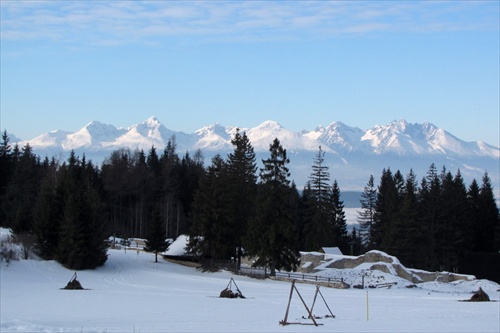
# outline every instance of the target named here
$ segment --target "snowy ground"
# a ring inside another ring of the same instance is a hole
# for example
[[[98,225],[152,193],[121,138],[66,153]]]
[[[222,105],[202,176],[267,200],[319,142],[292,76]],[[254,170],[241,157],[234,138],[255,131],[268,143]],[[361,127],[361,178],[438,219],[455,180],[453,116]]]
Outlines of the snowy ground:
[[[78,279],[86,290],[61,290],[74,274],[53,261],[21,260],[1,263],[0,270],[1,300],[0,332],[236,332],[428,332],[500,332],[499,284],[483,280],[450,284],[432,282],[410,289],[398,285],[390,289],[348,289],[344,290],[321,287],[320,291],[336,318],[318,319],[321,326],[299,325],[282,326],[278,322],[284,318],[291,286],[289,282],[255,279],[233,275],[227,272],[203,273],[193,268],[163,261],[154,264],[154,254],[121,250],[109,250],[109,259],[102,268],[77,272]],[[288,320],[294,322],[311,323],[304,307],[298,296],[293,294]],[[219,292],[228,285],[232,276],[247,299],[218,299]],[[480,285],[494,301],[478,303],[459,301],[467,299]],[[307,305],[311,306],[316,286],[309,284],[296,284]],[[325,316],[329,312],[319,295],[313,311],[316,316]]]

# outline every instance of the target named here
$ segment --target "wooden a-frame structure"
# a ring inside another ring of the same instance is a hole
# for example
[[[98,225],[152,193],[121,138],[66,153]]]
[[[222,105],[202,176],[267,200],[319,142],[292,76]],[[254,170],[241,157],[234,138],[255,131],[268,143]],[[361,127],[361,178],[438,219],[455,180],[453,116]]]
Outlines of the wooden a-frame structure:
[[[282,325],[298,324],[305,325],[313,325],[318,326],[324,324],[318,324],[312,312],[313,309],[316,302],[317,296],[319,294],[323,300],[329,311],[332,318],[335,317],[331,311],[322,294],[319,289],[319,286],[316,286],[316,291],[314,297],[313,303],[310,310],[309,308],[298,290],[295,284],[296,280],[292,280],[289,298],[288,303],[286,310],[284,319],[279,322]],[[308,314],[308,319],[311,319],[312,323],[289,322],[288,319],[289,310],[294,290],[296,292],[305,308]]]

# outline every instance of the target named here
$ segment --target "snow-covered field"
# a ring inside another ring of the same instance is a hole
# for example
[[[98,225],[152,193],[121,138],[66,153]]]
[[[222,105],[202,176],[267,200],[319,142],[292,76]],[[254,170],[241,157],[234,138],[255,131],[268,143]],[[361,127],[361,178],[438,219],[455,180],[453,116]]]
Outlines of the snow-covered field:
[[[321,326],[301,325],[279,325],[285,315],[291,288],[291,282],[254,279],[225,272],[204,273],[196,269],[162,260],[154,264],[154,254],[121,249],[109,251],[109,258],[105,265],[97,269],[77,272],[79,281],[86,290],[61,290],[75,273],[52,261],[24,260],[0,263],[0,332],[259,332],[500,332],[499,284],[484,280],[464,281],[456,283],[431,282],[419,284],[417,288],[406,288],[401,282],[389,289],[337,289],[320,287],[321,293],[336,318],[324,318],[330,312],[319,295],[312,312],[323,319],[316,320]],[[288,316],[290,322],[312,323],[298,295],[294,292]],[[228,284],[232,276],[246,299],[234,299],[218,298],[219,294]],[[311,284],[296,283],[297,288],[308,306],[312,305],[316,287]],[[482,286],[493,302],[460,302],[471,298],[471,293]]]

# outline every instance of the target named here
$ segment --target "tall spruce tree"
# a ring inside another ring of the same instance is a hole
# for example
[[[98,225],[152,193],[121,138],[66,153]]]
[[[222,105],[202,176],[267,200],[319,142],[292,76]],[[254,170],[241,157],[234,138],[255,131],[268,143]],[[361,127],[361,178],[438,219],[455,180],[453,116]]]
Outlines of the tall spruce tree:
[[[331,203],[331,189],[329,185],[330,178],[329,169],[324,163],[324,152],[320,146],[313,162],[311,174],[305,190],[307,193],[307,206],[305,209],[305,225],[304,229],[305,235],[305,246],[307,251],[318,251],[323,247],[334,246],[334,231],[332,226],[331,215],[332,208]]]
[[[441,192],[442,190],[440,177],[437,174],[435,165],[431,164],[428,170],[426,177],[422,179],[420,189],[420,196],[421,198],[419,208],[422,227],[427,236],[427,240],[424,244],[423,251],[421,255],[425,264],[422,268],[430,270],[440,270],[438,259],[436,252],[438,245],[436,235],[443,216],[441,201]]]
[[[113,151],[104,161],[102,165],[101,172],[107,206],[107,213],[109,220],[109,228],[112,234],[124,238],[132,236],[133,224],[131,220],[133,215],[130,210],[130,203],[132,196],[132,189],[131,182],[137,180],[130,174],[133,168],[132,155],[130,149],[123,148]]]
[[[481,252],[492,252],[499,249],[495,249],[495,231],[499,222],[499,211],[494,198],[493,189],[488,173],[486,172],[482,178],[482,183],[479,194],[479,216],[475,227],[476,241],[476,251]]]
[[[390,168],[383,170],[379,186],[378,185],[375,217],[375,222],[372,226],[372,240],[371,244],[373,248],[384,251],[390,252],[394,234],[394,226],[397,204],[397,196],[398,196],[396,184]]]
[[[360,226],[359,236],[361,239],[362,244],[368,248],[370,248],[372,243],[372,227],[375,222],[375,213],[376,207],[377,191],[374,185],[374,178],[371,174],[369,180],[365,186],[361,196],[360,202],[361,206],[361,211],[357,211],[357,221]]]
[[[182,186],[180,177],[178,177],[178,172],[180,163],[180,159],[176,151],[176,139],[174,134],[168,141],[160,158],[161,168],[161,175],[160,182],[163,186],[162,191],[162,197],[160,198],[161,204],[161,215],[165,224],[166,237],[171,238],[177,236],[176,219],[177,215],[176,213],[178,205],[178,197],[179,190]]]
[[[470,222],[469,238],[471,251],[477,251],[481,243],[481,239],[478,227],[479,223],[481,206],[479,197],[480,193],[480,187],[476,179],[473,179],[467,190],[468,213],[467,217]]]
[[[228,189],[229,211],[228,220],[235,235],[227,241],[235,243],[231,245],[236,249],[234,255],[237,261],[237,269],[239,270],[241,266],[241,259],[243,252],[242,241],[246,234],[248,223],[253,217],[255,209],[256,185],[257,178],[256,173],[257,168],[256,163],[256,159],[253,146],[244,131],[242,135],[238,128],[231,142],[234,147],[234,151],[228,155]]]
[[[96,188],[97,169],[90,162],[86,164],[85,159],[81,161],[72,151],[68,160],[61,168],[59,187],[59,191],[61,198],[61,209],[62,213],[58,246],[56,258],[61,264],[68,268],[78,270],[95,268],[103,265],[107,259],[106,233],[104,227],[106,219],[99,192]]]
[[[394,253],[402,263],[409,267],[422,267],[423,263],[421,259],[421,255],[427,236],[420,222],[418,208],[419,202],[416,176],[412,169],[407,176],[400,204],[397,212],[398,216],[397,220],[398,224],[396,230],[395,240],[396,244],[396,252]]]
[[[344,204],[342,200],[340,200],[340,189],[337,180],[335,180],[332,186],[331,195],[332,217],[333,226],[332,224],[334,235],[334,245],[340,248],[343,253],[347,253],[349,249],[348,243],[347,224],[344,208]]]
[[[401,231],[405,222],[406,218],[400,214],[401,202],[404,195],[405,181],[404,177],[398,169],[392,177],[392,182],[389,178],[385,183],[386,187],[382,190],[378,190],[386,193],[383,197],[383,204],[378,207],[383,207],[384,212],[383,235],[383,239],[381,245],[381,249],[393,255],[397,256],[401,245],[400,240]],[[388,171],[388,177],[390,177],[390,168]],[[381,180],[381,184],[384,184],[384,180]]]
[[[58,246],[60,229],[61,205],[59,204],[57,192],[57,181],[58,165],[53,157],[52,161],[45,166],[44,175],[41,181],[41,187],[35,207],[33,231],[36,237],[36,249],[39,255],[45,259],[54,259]]]
[[[155,255],[155,262],[158,262],[158,253],[165,251],[168,247],[168,243],[166,242],[163,222],[157,209],[153,208],[151,212],[150,226],[148,228],[148,233],[147,237],[145,241],[145,246],[144,250],[147,252],[153,252]]]
[[[361,254],[364,248],[362,241],[362,239],[356,227],[353,227],[352,231],[349,233],[348,238],[349,251],[348,253],[352,256],[357,256]]]
[[[229,260],[234,254],[234,244],[226,240],[234,236],[234,231],[230,226],[228,220],[228,208],[227,173],[227,165],[225,160],[219,155],[212,157],[212,163],[207,169],[205,174],[200,180],[200,185],[195,195],[192,216],[193,224],[190,231],[190,236],[188,246],[188,251],[193,254],[207,260],[206,266],[214,267],[214,260]]]
[[[257,209],[255,218],[251,220],[246,244],[249,254],[257,257],[256,265],[261,265],[269,267],[271,276],[276,276],[276,269],[296,270],[300,255],[298,245],[296,224],[290,199],[293,194],[291,190],[288,178],[290,174],[287,166],[289,162],[286,151],[276,138],[270,146],[270,157],[262,161],[264,166],[260,171],[260,179]]]
[[[2,197],[8,184],[9,184],[12,172],[12,148],[10,144],[9,145],[10,139],[5,129],[2,135],[2,141],[0,145],[0,176],[1,174],[0,181],[0,200]],[[3,212],[0,208],[0,221],[4,221]]]
[[[20,152],[15,149],[14,154],[18,156],[10,159],[10,164],[12,167],[12,175],[9,182],[6,187],[0,204],[5,218],[4,226],[9,227],[16,233],[23,233],[31,231],[33,222],[34,204],[38,196],[40,180],[40,163],[39,159],[33,152],[29,143],[22,148]]]

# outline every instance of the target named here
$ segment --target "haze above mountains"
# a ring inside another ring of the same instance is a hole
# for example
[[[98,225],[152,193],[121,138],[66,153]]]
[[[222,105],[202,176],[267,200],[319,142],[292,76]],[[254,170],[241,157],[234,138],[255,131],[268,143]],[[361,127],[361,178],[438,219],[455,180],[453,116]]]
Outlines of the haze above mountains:
[[[394,171],[399,170],[405,175],[412,169],[417,175],[418,182],[425,175],[430,165],[434,163],[440,172],[443,166],[454,174],[459,169],[467,184],[474,178],[480,182],[486,171],[490,177],[496,191],[499,187],[500,161],[500,148],[481,141],[473,142],[465,142],[446,131],[430,123],[409,123],[403,119],[384,125],[377,125],[367,130],[349,126],[341,122],[333,122],[326,126],[320,126],[310,131],[295,132],[282,127],[277,121],[266,121],[256,127],[250,128],[239,127],[241,132],[246,132],[255,150],[259,168],[261,160],[269,155],[269,146],[276,137],[289,154],[291,177],[300,188],[306,183],[311,172],[311,165],[320,145],[325,153],[325,165],[329,166],[331,180],[337,179],[342,190],[361,190],[372,174],[377,182],[384,168],[390,168]],[[9,133],[12,142],[24,146],[28,141],[36,155],[54,157],[65,160],[72,149],[79,156],[83,155],[99,164],[113,151],[121,148],[142,149],[147,153],[152,146],[156,147],[159,155],[169,140],[175,139],[178,154],[182,156],[188,151],[192,156],[197,149],[202,151],[206,167],[215,154],[220,154],[224,157],[235,148],[231,145],[231,139],[238,127],[234,126],[224,126],[218,123],[206,126],[190,134],[169,129],[154,116],[141,123],[124,129],[96,121],[91,122],[76,132],[58,130],[43,134],[30,140],[22,141]]]

